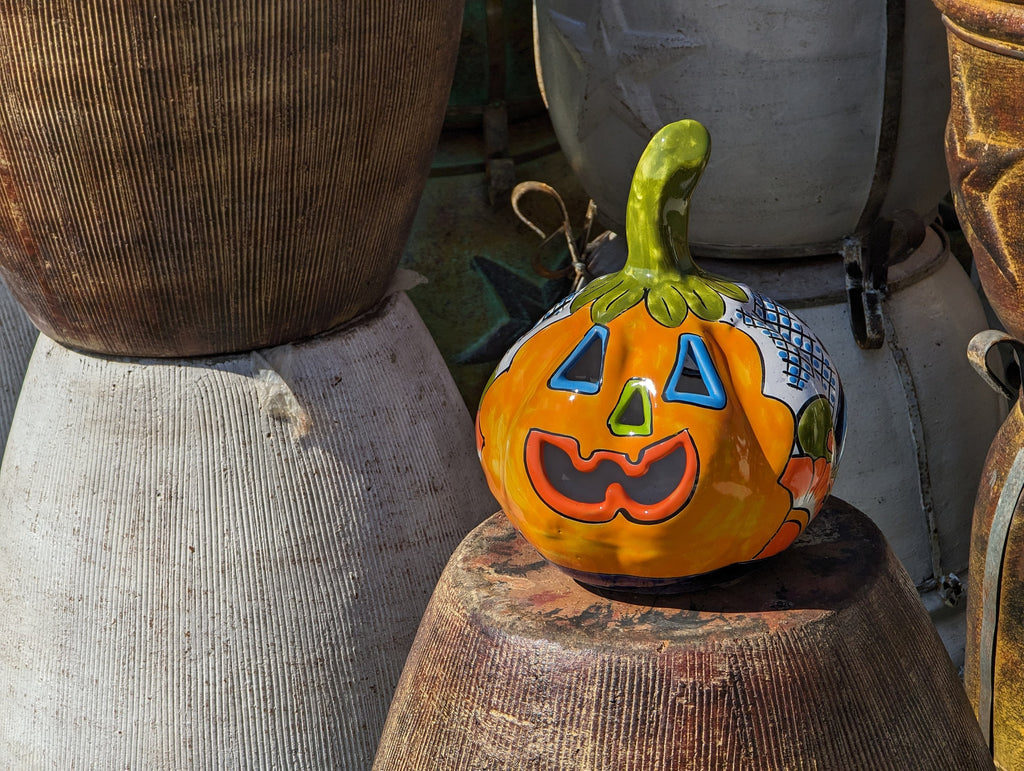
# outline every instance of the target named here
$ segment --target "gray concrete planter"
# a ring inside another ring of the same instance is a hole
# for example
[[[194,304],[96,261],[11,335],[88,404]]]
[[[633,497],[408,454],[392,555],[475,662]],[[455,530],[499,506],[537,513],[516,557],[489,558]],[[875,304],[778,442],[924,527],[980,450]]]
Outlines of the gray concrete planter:
[[[437,577],[459,539],[495,508],[476,461],[471,421],[438,353],[407,298],[400,293],[357,324],[311,342],[218,359],[168,360],[109,359],[80,354],[41,337],[30,366],[0,477],[0,764],[9,768],[183,769],[188,768],[369,768],[395,684]]]

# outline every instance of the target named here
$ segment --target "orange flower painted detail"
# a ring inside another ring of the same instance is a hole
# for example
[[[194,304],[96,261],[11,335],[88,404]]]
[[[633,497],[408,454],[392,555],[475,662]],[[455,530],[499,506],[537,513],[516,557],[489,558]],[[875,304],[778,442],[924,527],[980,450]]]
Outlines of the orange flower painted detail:
[[[791,458],[779,482],[791,492],[793,499],[793,507],[805,510],[812,515],[819,510],[828,494],[832,484],[832,464],[823,457],[814,459],[809,456],[804,455]]]

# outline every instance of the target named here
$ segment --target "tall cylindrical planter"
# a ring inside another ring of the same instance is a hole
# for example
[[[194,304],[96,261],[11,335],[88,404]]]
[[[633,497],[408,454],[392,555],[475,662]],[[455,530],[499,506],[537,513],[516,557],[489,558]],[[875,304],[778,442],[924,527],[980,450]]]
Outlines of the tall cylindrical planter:
[[[105,354],[171,356],[219,354],[288,342],[322,332],[369,309],[383,296],[407,236],[442,122],[457,46],[462,2],[451,0],[424,5],[406,0],[215,2],[170,3],[140,0],[112,3],[3,3],[0,8],[0,255],[0,272],[36,324],[48,335],[71,346]]]
[[[352,326],[308,342],[222,358],[146,360],[86,356],[42,337],[31,362],[0,478],[0,765],[13,768],[209,768],[366,769],[370,765],[392,693],[424,607],[444,563],[462,536],[495,508],[475,458],[471,421],[424,326],[401,293]]]
[[[708,127],[716,147],[693,207],[690,235],[695,251],[711,255],[760,257],[826,253],[837,250],[842,239],[868,227],[878,215],[909,208],[923,214],[936,206],[948,188],[943,161],[942,126],[947,110],[948,73],[942,49],[943,29],[929,0],[892,0],[856,4],[798,0],[722,4],[713,0],[682,3],[659,0],[535,0],[540,70],[551,116],[562,147],[607,224],[621,234],[631,173],[646,143],[662,125],[683,118],[696,118]]]
[[[1024,73],[1024,5],[997,0],[933,0],[943,14],[948,34],[949,67],[951,71],[952,96],[946,140],[948,166],[957,212],[973,252],[982,286],[1000,321],[1017,339],[1024,339],[1024,215],[1019,202],[1024,194],[1024,130],[1019,119],[1024,109],[1024,94],[1020,86]]]

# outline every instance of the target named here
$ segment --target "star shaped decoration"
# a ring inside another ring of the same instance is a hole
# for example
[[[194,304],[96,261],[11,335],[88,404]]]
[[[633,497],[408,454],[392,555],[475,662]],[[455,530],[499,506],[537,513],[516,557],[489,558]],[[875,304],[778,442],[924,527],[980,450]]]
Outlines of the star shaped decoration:
[[[631,28],[625,14],[623,0],[601,0],[595,4],[588,20],[576,19],[553,10],[548,11],[551,28],[582,76],[583,93],[578,105],[578,136],[581,141],[586,139],[609,113],[614,113],[642,137],[649,138],[666,123],[680,116],[669,116],[665,121],[655,104],[656,94],[652,86],[655,76],[666,68],[685,59],[693,48],[701,46],[702,42],[695,37],[676,31],[670,33],[635,29]]]
[[[472,364],[495,362],[524,334],[528,331],[547,310],[569,290],[569,279],[545,280],[539,286],[525,279],[505,266],[486,257],[473,256],[470,262],[497,295],[507,314],[478,340],[455,357],[455,361],[460,364]]]

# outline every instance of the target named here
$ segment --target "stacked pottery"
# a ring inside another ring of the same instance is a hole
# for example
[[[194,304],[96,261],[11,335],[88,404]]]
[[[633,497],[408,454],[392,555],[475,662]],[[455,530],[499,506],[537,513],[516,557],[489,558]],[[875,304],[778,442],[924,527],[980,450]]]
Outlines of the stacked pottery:
[[[302,2],[174,4],[139,0],[118,5],[40,3],[6,10],[0,54],[0,271],[43,333],[29,367],[0,476],[0,608],[0,764],[11,768],[367,767],[429,588],[459,537],[494,508],[475,461],[470,420],[419,317],[403,293],[388,292],[440,128],[457,45],[460,4]]]
[[[1022,491],[1024,487],[1024,417],[1021,412],[1019,375],[1024,347],[1024,319],[1020,278],[1023,270],[1021,202],[1024,191],[1020,160],[1024,151],[1024,136],[1018,123],[1023,100],[1019,85],[1024,69],[1024,10],[1019,4],[994,0],[936,0],[947,29],[952,98],[947,134],[947,158],[957,212],[973,252],[983,289],[1006,332],[992,330],[978,335],[971,343],[970,359],[983,378],[1015,404],[989,450],[975,506],[968,605],[968,640],[965,685],[998,768],[1019,769],[1024,763],[1024,683],[1020,676],[1024,657],[1024,629],[1021,624],[1024,593],[1020,580]],[[1005,363],[995,351],[999,346],[1014,357],[1009,380]]]
[[[849,313],[843,278],[835,269],[835,258],[806,258],[795,268],[778,261],[702,259],[700,264],[715,273],[740,275],[795,311],[816,330],[837,368],[844,373],[849,414],[857,416],[848,429],[843,475],[837,481],[835,493],[866,511],[878,524],[918,588],[955,663],[964,663],[964,581],[970,553],[970,513],[986,450],[1004,415],[1004,402],[979,381],[962,354],[975,332],[985,326],[985,317],[970,280],[952,256],[941,229],[931,225],[917,250],[889,269],[884,343],[877,351],[860,349],[850,332]],[[602,270],[622,262],[621,239],[617,239],[598,254]],[[966,400],[954,411],[949,408],[950,391]]]
[[[507,353],[484,392],[477,420],[477,441],[488,482],[504,510],[465,538],[439,582],[393,701],[374,768],[627,768],[645,771],[666,768],[986,768],[989,759],[963,690],[908,577],[866,516],[829,496],[843,454],[848,416],[841,384],[828,352],[804,320],[754,288],[709,273],[695,264],[687,242],[689,200],[711,149],[702,125],[684,119],[658,131],[638,163],[627,207],[628,258],[623,269],[594,281],[559,304]]]
[[[534,65],[530,0],[466,0],[461,45],[445,125],[401,265],[422,274],[428,281],[408,292],[436,341],[468,406],[475,409],[487,378],[505,350],[569,289],[568,254],[563,241],[542,247],[539,239],[517,219],[508,201],[516,181],[539,180],[563,194],[572,217],[583,217],[588,201],[559,148],[538,91]],[[547,229],[553,230],[560,222],[552,203],[527,200]]]
[[[717,269],[757,285],[772,285],[774,293],[810,318],[846,377],[851,411],[863,419],[851,423],[847,455],[848,470],[837,491],[878,523],[910,571],[958,663],[963,655],[963,605],[956,608],[967,563],[972,488],[981,471],[980,458],[1004,414],[999,399],[979,386],[962,354],[970,336],[986,326],[982,307],[966,275],[952,259],[941,229],[927,224],[948,188],[942,142],[949,72],[942,53],[943,29],[935,9],[925,0],[846,6],[794,0],[770,4],[747,2],[724,9],[720,3],[536,0],[539,66],[554,128],[570,163],[597,204],[600,218],[621,233],[629,175],[646,142],[662,124],[688,115],[706,122],[717,146],[692,213],[691,233],[694,253],[737,262]],[[891,437],[881,448],[877,436]]]

